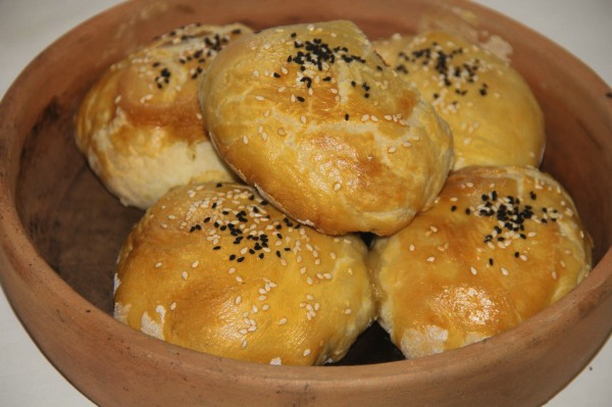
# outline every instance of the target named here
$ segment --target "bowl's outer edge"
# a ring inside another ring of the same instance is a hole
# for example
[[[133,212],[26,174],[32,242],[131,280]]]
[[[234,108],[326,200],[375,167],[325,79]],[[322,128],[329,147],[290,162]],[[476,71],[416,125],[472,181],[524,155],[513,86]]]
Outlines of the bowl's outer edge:
[[[544,402],[585,365],[609,334],[612,327],[612,248],[578,288],[554,305],[512,330],[491,339],[451,352],[421,359],[366,366],[342,367],[272,367],[235,361],[189,351],[145,336],[122,325],[90,304],[67,285],[41,258],[28,238],[15,209],[15,191],[19,168],[19,153],[25,137],[52,95],[40,91],[40,83],[31,78],[44,77],[41,66],[76,32],[86,30],[86,25],[81,25],[50,47],[31,63],[8,91],[0,107],[0,280],[15,311],[45,354],[79,389],[100,404],[147,405],[237,404],[268,405],[272,403],[305,405],[313,403],[347,405],[402,405],[409,401],[416,404],[459,405],[490,404],[500,405],[533,404]],[[111,17],[135,12],[144,1],[134,1],[114,8],[90,21],[89,29]],[[605,92],[607,86],[574,58],[577,68],[596,92]],[[476,5],[458,1],[452,2],[489,18],[501,19],[507,25],[516,24]],[[528,371],[520,370],[531,360],[542,361]],[[19,110],[26,101],[32,107],[27,113]],[[564,51],[555,47],[553,52],[566,59]],[[535,40],[544,41],[537,34],[530,32]],[[582,342],[584,337],[593,339],[587,343]]]

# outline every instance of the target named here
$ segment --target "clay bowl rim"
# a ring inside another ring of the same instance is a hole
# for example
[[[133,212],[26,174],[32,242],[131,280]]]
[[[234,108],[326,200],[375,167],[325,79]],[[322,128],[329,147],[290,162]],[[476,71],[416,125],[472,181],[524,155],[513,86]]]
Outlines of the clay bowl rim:
[[[477,371],[509,357],[535,343],[560,334],[603,303],[609,295],[612,282],[612,247],[608,250],[586,279],[567,296],[510,330],[480,342],[458,349],[435,355],[414,359],[366,365],[342,366],[272,366],[220,357],[191,350],[167,343],[139,332],[115,320],[79,294],[54,271],[38,253],[17,213],[11,171],[18,182],[20,157],[9,152],[20,139],[15,126],[6,125],[20,108],[13,102],[28,80],[32,67],[41,56],[60,48],[66,38],[78,35],[84,26],[112,14],[118,15],[128,3],[120,3],[87,20],[66,33],[41,52],[20,74],[7,91],[0,104],[0,142],[0,148],[0,176],[0,244],[11,270],[0,269],[0,274],[15,272],[21,279],[28,280],[32,289],[45,291],[60,303],[69,304],[74,320],[85,318],[96,321],[97,334],[113,335],[123,339],[119,347],[131,346],[131,353],[139,357],[155,357],[163,366],[180,358],[182,370],[201,375],[225,375],[229,373],[240,380],[235,384],[247,385],[256,378],[293,388],[301,388],[305,382],[315,382],[322,388],[333,388],[338,391],[352,387],[373,387],[429,380],[443,376],[451,377],[465,371]],[[604,94],[610,90],[605,82],[590,68],[559,45],[521,24],[484,6],[457,0],[451,2],[484,18],[499,19],[536,41],[543,42],[560,57],[573,66],[590,94]],[[598,102],[608,117],[612,117],[612,105]],[[5,291],[10,301],[10,292]]]

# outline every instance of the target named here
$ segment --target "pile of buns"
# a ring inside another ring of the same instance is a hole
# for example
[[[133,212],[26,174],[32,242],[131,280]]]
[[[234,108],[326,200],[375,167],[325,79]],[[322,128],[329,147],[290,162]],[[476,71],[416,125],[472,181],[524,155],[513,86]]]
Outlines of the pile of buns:
[[[569,292],[590,271],[592,242],[583,228],[571,198],[555,180],[538,170],[545,143],[543,116],[525,80],[504,60],[462,38],[442,32],[428,32],[372,42],[350,21],[334,21],[269,28],[257,33],[240,24],[222,26],[190,25],[176,29],[112,66],[86,96],[77,117],[77,143],[102,181],[124,204],[148,210],[123,244],[115,277],[115,318],[134,328],[168,342],[220,356],[270,364],[312,365],[340,361],[361,332],[377,319],[407,358],[418,357],[460,347],[508,330]],[[369,248],[357,232],[376,234]]]

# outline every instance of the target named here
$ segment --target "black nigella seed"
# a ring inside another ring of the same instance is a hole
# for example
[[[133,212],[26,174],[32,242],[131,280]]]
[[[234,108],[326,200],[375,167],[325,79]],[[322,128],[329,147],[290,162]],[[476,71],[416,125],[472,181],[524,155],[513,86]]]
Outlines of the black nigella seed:
[[[229,260],[232,261],[236,259],[236,255],[234,254],[233,254],[229,256]]]
[[[452,207],[451,205],[451,210],[452,212],[456,211],[457,207],[458,206],[453,205]]]
[[[217,246],[213,247],[213,250],[220,250],[221,248],[221,246]]]

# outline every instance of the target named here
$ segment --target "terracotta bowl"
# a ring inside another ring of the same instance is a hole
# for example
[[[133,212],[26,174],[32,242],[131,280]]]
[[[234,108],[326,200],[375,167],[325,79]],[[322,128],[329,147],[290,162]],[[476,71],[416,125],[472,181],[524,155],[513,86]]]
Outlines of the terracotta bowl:
[[[7,93],[0,107],[0,273],[3,286],[17,314],[43,352],[75,386],[97,403],[105,405],[300,405],[514,405],[539,404],[550,398],[576,375],[608,337],[612,327],[612,101],[607,85],[588,68],[559,47],[525,27],[480,6],[463,1],[395,0],[226,1],[200,0],[155,1],[135,0],[114,8],[86,22],[59,39],[28,66]],[[494,34],[511,42],[514,66],[528,79],[545,113],[548,138],[544,167],[569,189],[595,242],[594,258],[597,265],[589,277],[569,295],[511,331],[465,348],[415,360],[403,360],[379,328],[374,327],[364,334],[340,366],[310,367],[281,367],[253,364],[197,353],[153,339],[118,323],[110,317],[114,262],[119,245],[142,212],[123,207],[100,184],[75,148],[73,116],[85,92],[106,67],[156,35],[188,22],[226,23],[240,21],[259,28],[288,23],[351,18],[374,39],[397,32],[413,32],[423,23],[456,26],[484,39]]]

